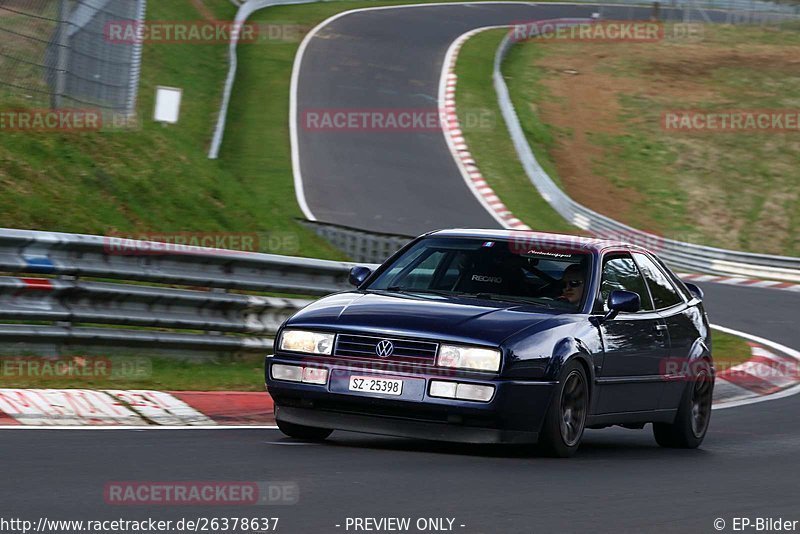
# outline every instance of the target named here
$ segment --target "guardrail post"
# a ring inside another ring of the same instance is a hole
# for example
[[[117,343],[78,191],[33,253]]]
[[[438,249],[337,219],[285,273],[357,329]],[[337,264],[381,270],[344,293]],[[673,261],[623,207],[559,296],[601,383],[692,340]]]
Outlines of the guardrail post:
[[[56,52],[57,58],[56,62],[54,94],[52,95],[51,104],[53,109],[57,109],[63,106],[63,96],[66,91],[66,80],[70,54],[69,45],[69,34],[68,23],[70,11],[69,0],[60,0],[59,5],[58,26],[56,32]]]

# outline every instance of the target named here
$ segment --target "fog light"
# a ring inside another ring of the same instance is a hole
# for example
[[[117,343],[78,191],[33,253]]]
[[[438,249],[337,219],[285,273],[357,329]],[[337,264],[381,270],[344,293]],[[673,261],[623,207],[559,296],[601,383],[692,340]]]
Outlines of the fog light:
[[[455,398],[456,394],[456,388],[457,384],[454,382],[436,381],[431,381],[430,386],[430,396],[435,397],[451,398]]]
[[[456,398],[464,400],[469,400],[487,402],[493,397],[494,387],[474,384],[458,383],[456,390]]]
[[[277,364],[273,364],[271,368],[272,378],[278,380],[283,380],[297,382],[301,382],[304,375],[304,368],[300,366]]]
[[[321,384],[323,385],[327,383],[328,373],[327,369],[307,367],[303,369],[302,382],[306,383],[315,384]]]

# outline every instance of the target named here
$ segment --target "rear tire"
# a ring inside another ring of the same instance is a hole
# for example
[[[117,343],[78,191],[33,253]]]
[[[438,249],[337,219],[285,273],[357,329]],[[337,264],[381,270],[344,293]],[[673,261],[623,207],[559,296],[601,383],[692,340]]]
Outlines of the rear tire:
[[[286,436],[297,439],[309,441],[323,441],[334,431],[331,429],[327,429],[300,425],[279,420],[277,420],[277,426]]]
[[[564,458],[573,456],[579,448],[585,426],[589,405],[588,381],[583,367],[579,362],[573,360],[564,367],[554,396],[548,409],[543,425],[538,445],[541,452],[545,455]]]
[[[703,360],[696,365],[692,376],[683,395],[675,420],[672,424],[662,423],[653,423],[653,429],[654,437],[660,446],[670,448],[697,448],[702,442],[706,434],[710,420],[713,394],[714,379],[709,362]]]

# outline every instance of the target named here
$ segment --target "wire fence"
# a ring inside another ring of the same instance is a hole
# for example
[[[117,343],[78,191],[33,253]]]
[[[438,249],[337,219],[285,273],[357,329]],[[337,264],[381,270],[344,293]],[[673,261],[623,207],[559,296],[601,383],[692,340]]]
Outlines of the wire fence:
[[[0,0],[0,97],[4,106],[45,106],[53,108],[91,108],[113,113],[130,114],[135,110],[141,59],[141,41],[116,42],[108,38],[106,30],[111,22],[138,25],[144,21],[146,0]]]
[[[656,10],[653,15],[665,21],[681,21],[692,20],[710,22],[722,23],[733,24],[766,24],[797,19],[800,15],[800,1],[794,0],[786,1],[746,0],[605,0],[599,3],[595,0],[576,0],[580,2],[598,5],[598,11],[611,4],[618,5],[628,5],[632,8],[646,6]],[[717,11],[717,16],[711,16],[710,11]],[[722,12],[722,17],[718,16]]]

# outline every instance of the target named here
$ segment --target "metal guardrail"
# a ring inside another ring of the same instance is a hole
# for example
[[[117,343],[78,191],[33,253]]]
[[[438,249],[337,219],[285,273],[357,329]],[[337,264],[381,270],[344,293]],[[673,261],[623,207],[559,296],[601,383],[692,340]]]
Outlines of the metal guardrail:
[[[38,273],[84,277],[107,278],[155,283],[308,295],[321,295],[335,291],[346,285],[349,265],[338,262],[256,253],[197,247],[184,247],[167,245],[163,243],[127,240],[123,238],[7,229],[0,229],[0,271],[11,273]]]
[[[0,276],[0,323],[0,346],[21,343],[62,346],[90,344],[94,345],[132,347],[145,345],[154,348],[233,352],[269,349],[273,345],[270,337],[288,316],[308,304],[310,300],[229,293],[229,289],[314,296],[330,293],[348,288],[347,279],[351,264],[339,262],[256,253],[171,245],[110,237],[5,229],[0,229],[0,271],[13,276]],[[25,278],[18,275],[57,275],[53,278]],[[192,289],[168,287],[170,285],[188,286]]]
[[[360,263],[381,263],[400,249],[414,237],[377,233],[316,221],[299,220],[300,224],[310,228],[319,236],[344,253],[349,258]]]
[[[538,164],[524,136],[500,72],[500,64],[511,43],[506,38],[497,51],[494,78],[501,109],[527,174],[542,195],[559,213],[578,227],[597,234],[630,240],[645,244],[659,252],[667,262],[678,268],[715,274],[763,277],[791,281],[800,281],[800,259],[732,251],[665,239],[645,233],[613,220],[576,203],[560,190]],[[715,18],[719,19],[720,10],[729,12],[720,22],[757,22],[764,18],[757,15],[776,13],[793,17],[800,16],[800,6],[752,0],[671,0],[660,4],[665,8],[663,13],[671,13],[682,20],[703,20],[709,18],[700,11],[705,9],[717,11]],[[381,261],[407,237],[401,236],[372,235],[354,229],[327,228],[323,225],[314,230],[358,261]],[[230,44],[230,66],[220,110],[209,154],[212,159],[218,156],[225,127],[227,112],[237,68],[236,50],[238,39],[235,35]],[[240,6],[235,21],[243,24],[255,11],[275,5],[310,3],[316,0],[249,0]],[[640,0],[611,0],[602,3],[635,6],[652,6],[651,2]]]
[[[514,43],[510,32],[500,44],[495,56],[493,75],[494,88],[497,94],[499,106],[519,158],[527,175],[541,196],[563,217],[577,227],[602,237],[610,237],[642,245],[656,252],[671,266],[693,272],[766,278],[792,282],[800,282],[800,258],[733,251],[662,238],[636,229],[598,213],[576,202],[560,189],[539,164],[526,138],[501,71],[502,62]]]
[[[312,301],[306,299],[230,293],[229,289],[315,296],[347,289],[350,263],[196,247],[86,235],[0,229],[0,287],[0,354],[10,352],[19,355],[44,347],[47,354],[55,355],[79,347],[112,347],[116,350],[146,348],[146,352],[187,353],[231,353],[270,350],[276,330],[285,319]],[[690,253],[669,251],[673,265],[696,265]],[[26,277],[43,273],[52,277]]]
[[[680,12],[682,18],[693,18],[691,12],[704,9],[726,11],[730,12],[729,23],[744,22],[761,22],[766,19],[766,15],[775,13],[792,17],[800,17],[800,4],[792,5],[756,0],[669,0],[660,4],[676,13]],[[239,32],[234,30],[229,47],[229,67],[219,111],[208,155],[208,159],[218,159],[227,119],[227,114],[238,65],[237,50],[239,39]],[[330,0],[247,0],[240,5],[234,20],[236,27],[241,27],[254,12],[273,6],[312,3]],[[599,3],[592,0],[576,0],[576,3],[596,4],[600,6],[611,4],[635,6],[653,6],[653,0],[605,0]]]
[[[251,15],[257,11],[271,6],[300,4],[320,2],[324,0],[248,0],[239,6],[234,19],[234,28],[229,46],[229,68],[224,87],[222,100],[208,154],[208,159],[218,159],[224,133],[230,101],[238,65],[237,50],[240,34],[239,30]]]
[[[308,304],[308,300],[257,296],[75,280],[0,277],[0,320],[53,321],[64,323],[88,323],[223,332],[274,334],[282,322],[290,315]]]
[[[54,108],[96,108],[108,114],[130,115],[135,111],[140,75],[142,42],[114,42],[106,32],[111,23],[134,29],[145,20],[146,0],[2,0],[0,4],[0,90],[14,95],[26,105],[48,105]]]

